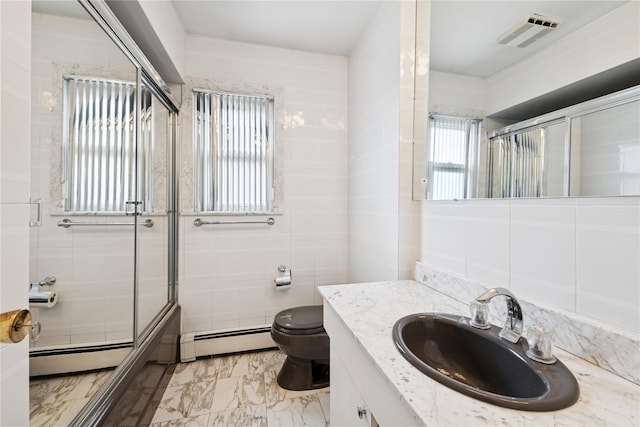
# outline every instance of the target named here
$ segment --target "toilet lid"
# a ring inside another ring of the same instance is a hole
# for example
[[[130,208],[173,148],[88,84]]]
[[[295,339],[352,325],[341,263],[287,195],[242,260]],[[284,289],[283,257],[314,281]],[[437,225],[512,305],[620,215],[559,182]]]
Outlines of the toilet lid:
[[[293,334],[311,334],[324,332],[323,323],[323,309],[322,305],[316,305],[312,306],[303,306],[287,309],[280,312],[274,317],[274,326],[281,331],[287,331]]]

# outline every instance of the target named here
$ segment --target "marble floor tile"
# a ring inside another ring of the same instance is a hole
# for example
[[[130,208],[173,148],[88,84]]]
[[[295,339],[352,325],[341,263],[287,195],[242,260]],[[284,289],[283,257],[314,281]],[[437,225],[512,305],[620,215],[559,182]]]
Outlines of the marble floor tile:
[[[183,385],[191,382],[212,381],[217,379],[220,363],[220,358],[208,358],[204,359],[200,359],[187,363],[178,363],[169,384],[169,387],[174,386]]]
[[[100,386],[110,375],[111,371],[100,371],[83,374],[77,374],[39,379],[32,380],[30,383],[30,398],[31,406],[51,404],[56,402],[91,397]]]
[[[266,412],[266,405],[262,404],[258,405],[249,405],[243,405],[236,409],[211,413],[209,419],[208,427],[225,427],[232,426],[255,427],[268,427]]]
[[[272,350],[263,352],[263,372],[275,371],[278,372],[281,368],[287,356],[278,349]]]
[[[264,372],[264,367],[265,355],[261,352],[253,352],[249,353],[229,355],[220,357],[218,378],[226,378],[250,375]]]
[[[108,378],[112,371],[107,370],[87,373],[36,379],[30,381],[30,426],[67,426],[98,389]]]
[[[227,411],[236,409],[248,404],[254,405],[261,404],[265,404],[264,380],[262,374],[254,374],[244,376],[224,378],[219,378],[216,383],[211,412]]]
[[[80,411],[89,400],[89,398],[82,399],[68,400],[40,406],[31,411],[30,416],[29,425],[32,427],[67,427],[73,419]]]
[[[317,427],[324,427],[328,425],[323,412],[319,399],[317,395],[308,395],[289,399],[281,400],[272,405],[267,405],[267,417],[268,427],[300,427],[304,426]]]
[[[152,427],[190,426],[197,427],[217,426],[230,427],[327,426],[330,417],[329,398],[329,388],[306,391],[291,391],[280,388],[277,384],[277,375],[286,357],[279,349],[200,359],[193,362],[178,364],[151,422]],[[31,427],[66,427],[101,384],[109,377],[111,371],[78,375],[33,380],[30,385],[31,399]],[[132,407],[127,409],[133,420],[138,420],[140,409]]]
[[[272,370],[264,373],[265,389],[265,398],[267,404],[273,404],[284,400],[307,396],[311,395],[315,395],[321,392],[328,392],[329,388],[318,389],[316,390],[294,391],[281,388],[277,383],[277,376],[279,371]]]
[[[168,421],[152,423],[151,422],[150,427],[188,427],[208,427],[209,414],[199,415],[199,416],[183,418]]]
[[[330,425],[330,394],[328,386],[327,388],[318,391],[317,395],[320,402],[321,406],[327,425]]]
[[[179,386],[168,387],[165,392],[152,420],[152,423],[162,422],[208,414],[210,410],[216,384],[214,380],[204,382],[194,382]]]

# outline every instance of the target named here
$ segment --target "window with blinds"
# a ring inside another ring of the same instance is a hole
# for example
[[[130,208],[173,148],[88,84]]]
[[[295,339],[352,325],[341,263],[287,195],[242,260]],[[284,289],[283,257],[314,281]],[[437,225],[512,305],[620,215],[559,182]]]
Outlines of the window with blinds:
[[[436,200],[453,199],[460,199],[473,195],[467,194],[470,190],[468,184],[472,167],[475,163],[474,158],[480,136],[481,120],[437,115],[430,115],[430,133],[428,198]]]
[[[270,97],[194,90],[194,211],[199,212],[228,212],[232,213],[261,212],[269,212],[273,210],[273,175],[274,153],[273,135],[274,129],[274,99]]]
[[[63,208],[65,212],[89,213],[110,212],[125,212],[127,201],[142,201],[142,211],[152,211],[153,159],[153,141],[154,137],[152,96],[144,87],[142,91],[140,116],[141,126],[141,136],[136,157],[135,115],[136,103],[136,83],[74,76],[65,76],[63,83],[63,172]],[[139,165],[136,169],[136,159]]]
[[[489,151],[489,172],[490,180],[488,185],[489,197],[540,197],[545,196],[545,152],[547,127],[539,127],[490,138]]]

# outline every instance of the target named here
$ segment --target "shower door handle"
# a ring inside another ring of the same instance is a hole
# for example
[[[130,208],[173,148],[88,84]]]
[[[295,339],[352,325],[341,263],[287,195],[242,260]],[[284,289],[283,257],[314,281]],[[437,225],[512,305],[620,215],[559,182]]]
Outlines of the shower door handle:
[[[136,215],[141,215],[141,213],[137,211],[137,207],[138,205],[142,205],[142,201],[126,201],[125,204],[125,215],[129,216]]]
[[[29,221],[29,226],[32,227],[41,227],[42,225],[42,202],[40,198],[34,198],[30,200],[30,204],[35,204],[37,207],[36,220],[34,221]]]

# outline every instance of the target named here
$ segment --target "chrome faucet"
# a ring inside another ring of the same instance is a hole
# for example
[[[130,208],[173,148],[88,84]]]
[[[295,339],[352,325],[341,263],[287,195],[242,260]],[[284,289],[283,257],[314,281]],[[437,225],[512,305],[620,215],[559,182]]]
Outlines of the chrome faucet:
[[[490,300],[497,296],[501,295],[506,297],[508,313],[503,329],[499,332],[499,337],[515,344],[519,341],[523,331],[523,320],[521,307],[516,298],[510,291],[504,288],[493,288],[479,296],[473,301],[471,306],[472,310],[472,317],[470,323],[473,326],[480,329],[486,329],[490,327],[488,319],[488,309],[486,305]]]

